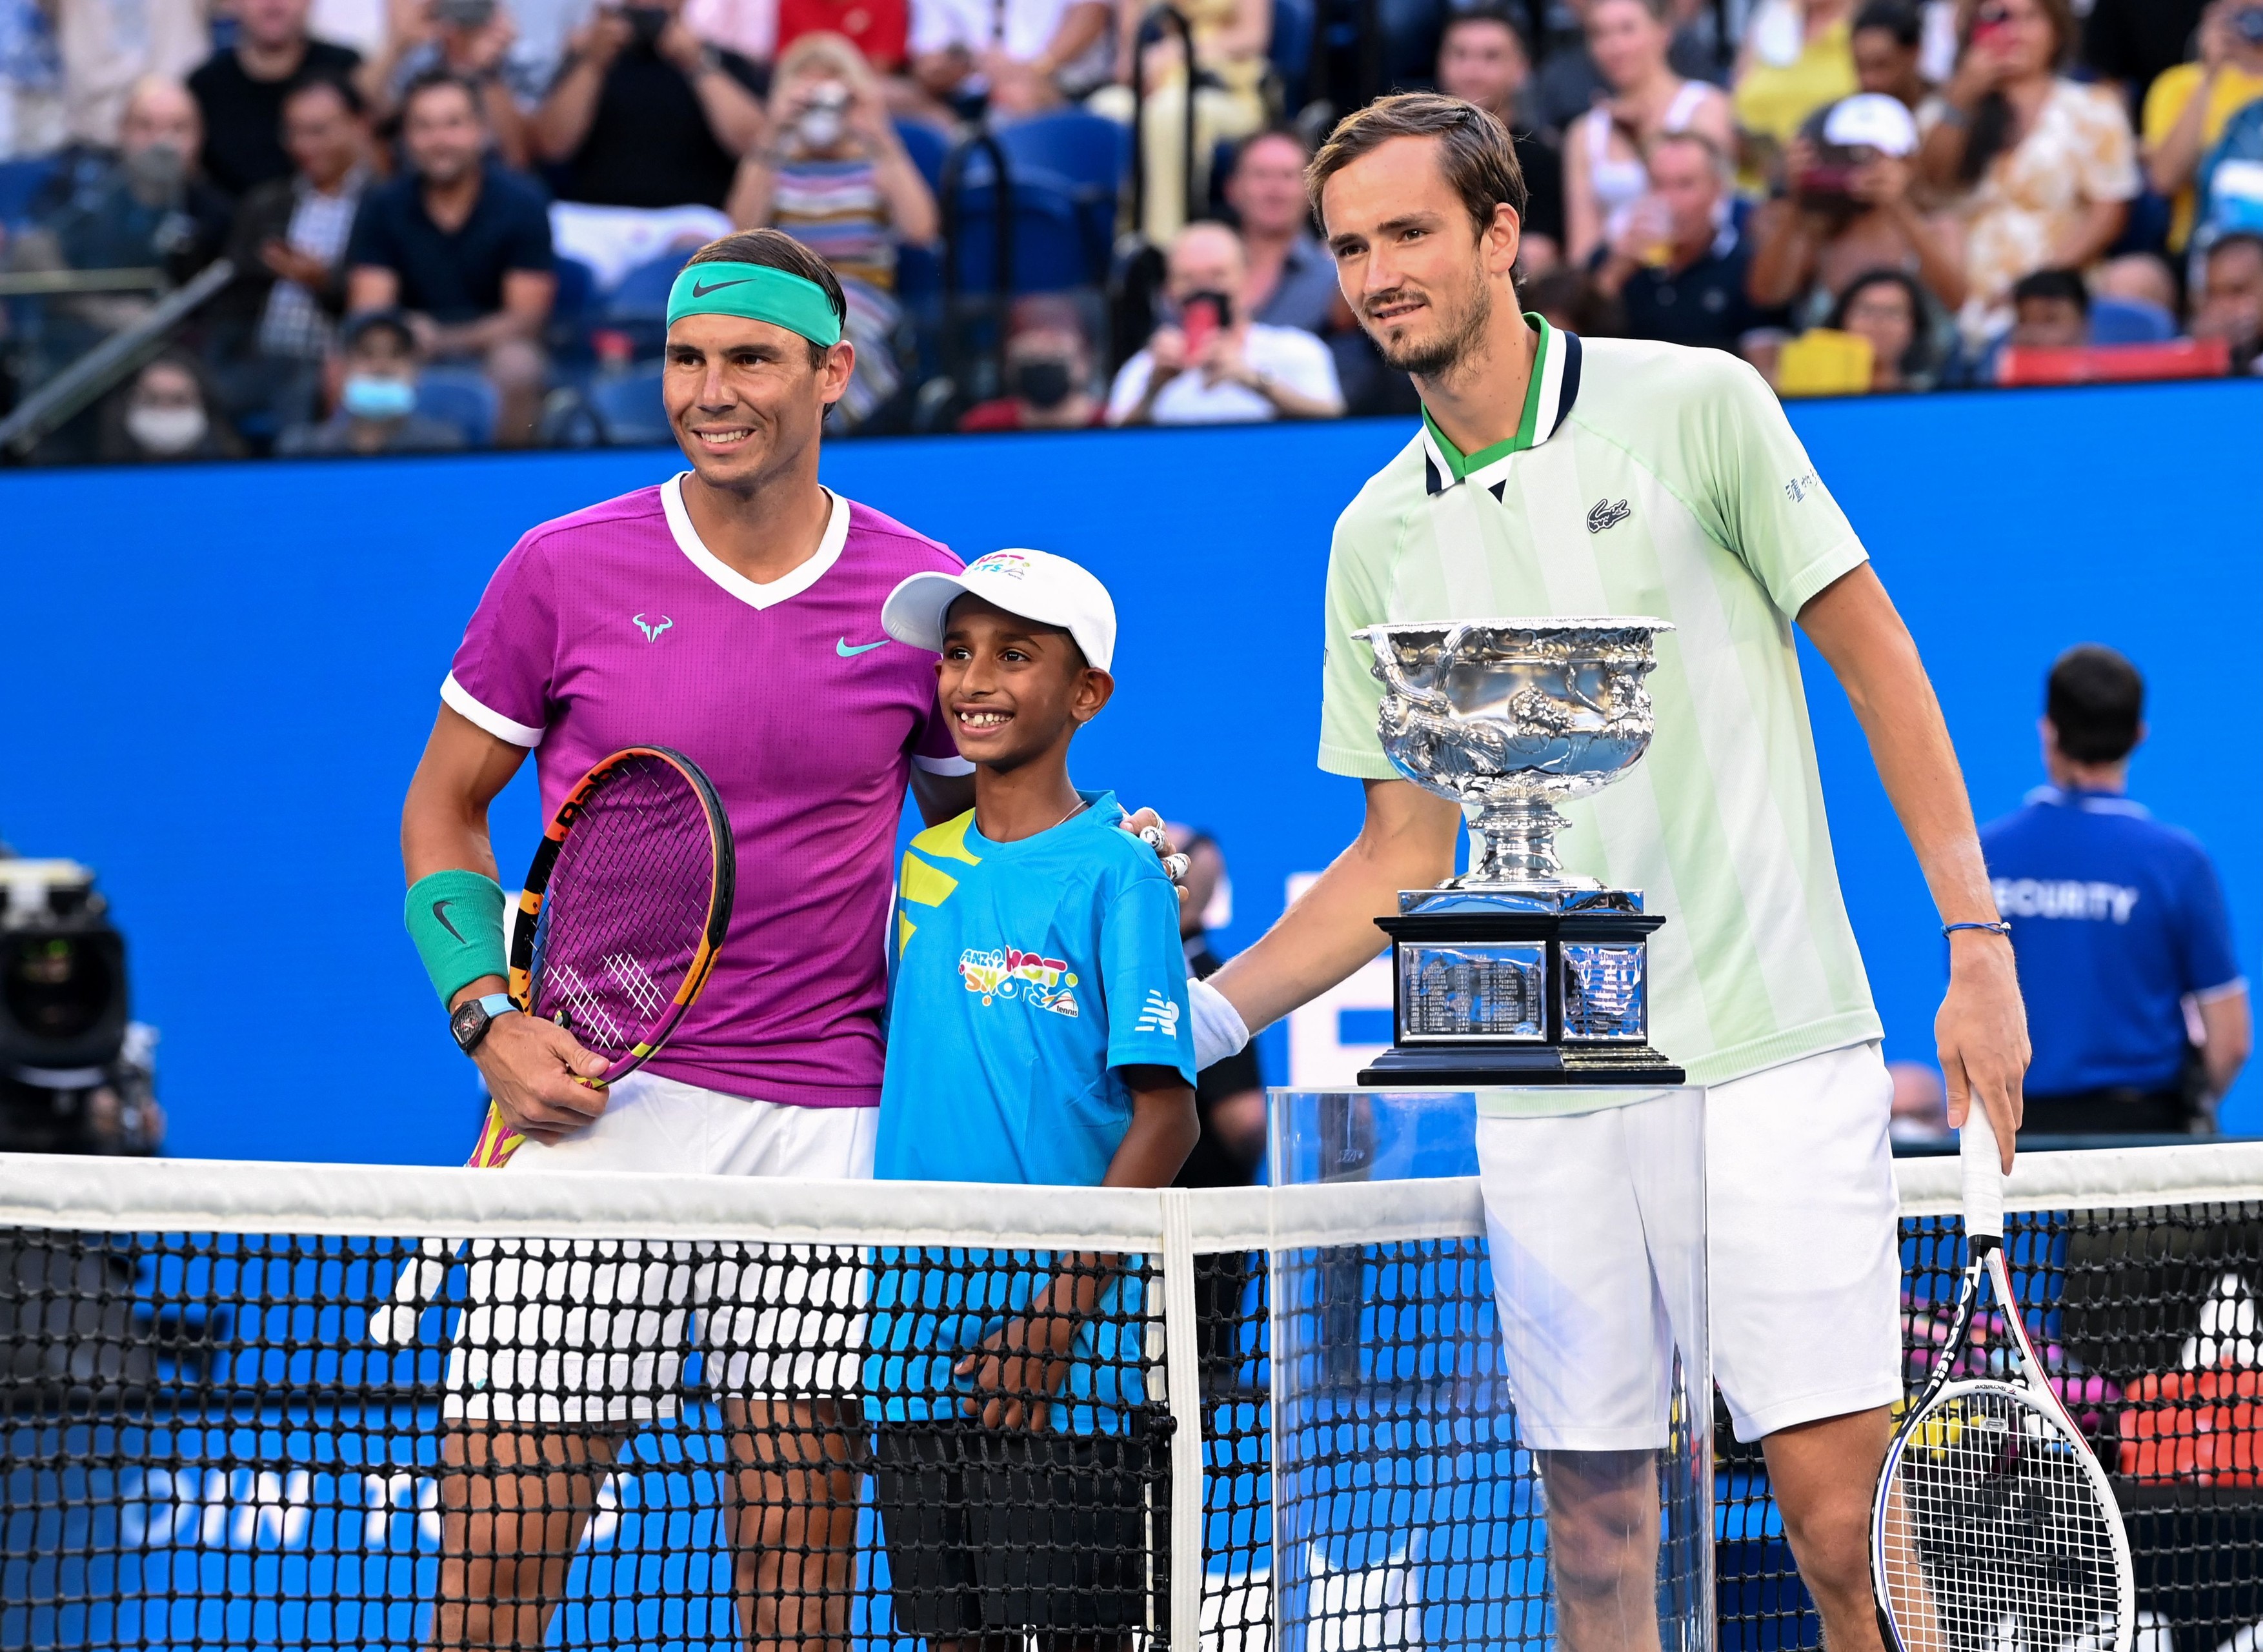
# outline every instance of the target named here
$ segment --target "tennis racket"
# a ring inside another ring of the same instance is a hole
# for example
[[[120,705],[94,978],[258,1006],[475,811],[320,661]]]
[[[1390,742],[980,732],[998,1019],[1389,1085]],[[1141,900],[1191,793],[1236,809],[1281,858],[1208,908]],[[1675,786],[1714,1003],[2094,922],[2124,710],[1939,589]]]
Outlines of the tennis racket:
[[[510,996],[523,1011],[553,1020],[609,1063],[603,1076],[575,1081],[600,1090],[638,1069],[664,1045],[705,985],[729,923],[735,889],[734,839],[710,781],[687,757],[666,748],[647,745],[617,751],[591,768],[560,805],[527,873],[509,962]],[[426,1239],[401,1269],[387,1302],[371,1316],[370,1334],[380,1346],[402,1346],[413,1340],[420,1312],[437,1295],[461,1247],[449,1240]],[[491,1103],[470,1166],[500,1168],[523,1142]]]
[[[2028,1339],[2001,1248],[2004,1193],[1996,1135],[1977,1098],[1960,1139],[1967,1262],[1947,1343],[1890,1445],[1873,1503],[1872,1564],[1875,1598],[1889,1652],[2129,1652],[2135,1624],[2134,1576],[2121,1513],[2103,1469],[2051,1388]],[[2008,1335],[1989,1377],[1957,1378],[1974,1336],[1985,1282]]]
[[[640,746],[618,750],[592,767],[561,803],[527,873],[510,958],[509,993],[519,1009],[561,1026],[609,1064],[603,1076],[575,1081],[601,1090],[637,1069],[662,1047],[705,986],[730,920],[735,891],[735,842],[709,779],[687,757],[664,747]],[[505,1163],[522,1141],[492,1105],[470,1164],[492,1168]]]

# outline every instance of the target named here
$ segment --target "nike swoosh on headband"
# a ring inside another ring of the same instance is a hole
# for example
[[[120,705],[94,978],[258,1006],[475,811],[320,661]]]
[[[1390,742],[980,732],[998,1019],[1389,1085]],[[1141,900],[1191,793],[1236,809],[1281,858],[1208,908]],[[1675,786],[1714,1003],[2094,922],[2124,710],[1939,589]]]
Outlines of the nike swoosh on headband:
[[[447,917],[445,909],[452,903],[452,899],[443,899],[431,903],[434,918],[460,944],[464,944],[464,938]]]
[[[745,284],[749,278],[741,278],[704,286],[695,283],[691,290],[691,296],[695,299],[703,298],[712,293],[734,286]]]
[[[886,639],[862,645],[850,646],[843,635],[836,641],[836,652],[839,656],[844,658],[855,656],[886,645]]]

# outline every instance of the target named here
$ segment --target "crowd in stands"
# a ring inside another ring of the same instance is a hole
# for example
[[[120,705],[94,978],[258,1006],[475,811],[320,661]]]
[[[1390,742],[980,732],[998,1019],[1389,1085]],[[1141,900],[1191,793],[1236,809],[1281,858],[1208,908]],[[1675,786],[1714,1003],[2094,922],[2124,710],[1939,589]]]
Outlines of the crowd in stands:
[[[127,371],[85,408],[40,425],[35,458],[125,460],[661,440],[656,386],[666,285],[690,249],[734,227],[777,226],[821,252],[842,278],[860,367],[836,419],[850,431],[1307,419],[1409,410],[1413,395],[1358,333],[1305,206],[1301,170],[1334,117],[1384,90],[1431,85],[1486,107],[1513,132],[1530,192],[1520,272],[1529,304],[1564,326],[1739,351],[1788,395],[2254,372],[2263,334],[2263,0],[0,0],[0,415],[112,338],[142,328]],[[225,261],[221,283],[176,317],[166,297]]]

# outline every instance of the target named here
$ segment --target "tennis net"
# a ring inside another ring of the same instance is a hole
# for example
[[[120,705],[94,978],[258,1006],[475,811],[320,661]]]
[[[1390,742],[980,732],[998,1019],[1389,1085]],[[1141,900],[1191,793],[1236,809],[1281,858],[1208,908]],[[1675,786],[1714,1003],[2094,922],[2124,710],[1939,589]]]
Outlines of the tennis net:
[[[1470,1179],[1200,1192],[792,1184],[322,1166],[0,1157],[0,1647],[873,1647],[1044,1630],[1072,1645],[1326,1652],[1549,1641],[1544,1521],[1525,1454],[1477,1390],[1498,1379],[1481,1204]],[[2141,1652],[2212,1652],[2263,1618],[2263,1147],[2231,1144],[2029,1156],[2012,1187],[2008,1245],[2040,1348],[2116,1476],[2140,1562]],[[1270,1297],[1277,1277],[1321,1285],[1320,1347],[1343,1349],[1329,1402],[1348,1419],[1419,1417],[1421,1425],[1336,1433],[1365,1485],[1419,1489],[1343,1511],[1340,1487],[1299,1488],[1375,1528],[1275,1598]],[[1757,1454],[1716,1431],[1712,1552],[1661,1554],[1661,1590],[1715,1601],[1722,1648],[1794,1648],[1818,1641]],[[1903,1162],[1904,1328],[1914,1369],[1942,1331],[1958,1260],[1952,1159]],[[978,1373],[988,1396],[1052,1405],[1042,1436],[964,1417],[958,1402]],[[986,1374],[952,1369],[1001,1323],[1026,1328]]]

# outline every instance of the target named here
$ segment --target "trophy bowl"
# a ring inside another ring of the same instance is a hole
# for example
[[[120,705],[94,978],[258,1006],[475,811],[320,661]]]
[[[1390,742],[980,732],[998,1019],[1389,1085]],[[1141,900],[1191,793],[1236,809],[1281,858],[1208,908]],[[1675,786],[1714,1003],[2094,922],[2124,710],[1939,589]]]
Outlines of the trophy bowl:
[[[1551,805],[1601,790],[1641,757],[1654,730],[1653,707],[1643,679],[1656,664],[1654,640],[1673,625],[1643,617],[1548,617],[1380,624],[1356,633],[1374,652],[1373,673],[1386,687],[1378,714],[1378,734],[1385,753],[1401,773],[1426,789],[1476,811],[1470,826],[1477,845],[1470,872],[1444,888],[1592,888],[1561,873],[1553,837],[1568,823]]]

